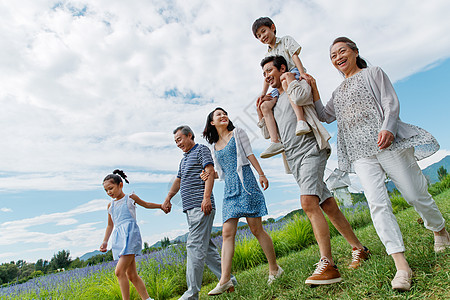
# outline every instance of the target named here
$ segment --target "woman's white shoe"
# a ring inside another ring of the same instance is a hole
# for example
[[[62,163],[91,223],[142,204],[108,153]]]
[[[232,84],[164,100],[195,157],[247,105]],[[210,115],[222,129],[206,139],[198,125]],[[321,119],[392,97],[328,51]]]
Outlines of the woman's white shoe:
[[[222,285],[220,285],[220,281],[215,288],[208,293],[209,296],[219,295],[225,292],[234,292],[234,286],[231,280],[231,278],[229,281]]]

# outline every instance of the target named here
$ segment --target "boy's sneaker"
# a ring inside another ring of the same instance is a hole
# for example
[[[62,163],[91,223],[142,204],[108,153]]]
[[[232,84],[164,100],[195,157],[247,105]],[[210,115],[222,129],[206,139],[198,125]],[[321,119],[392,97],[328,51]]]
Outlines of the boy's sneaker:
[[[277,143],[271,142],[269,146],[265,151],[261,153],[260,157],[263,158],[268,158],[281,153],[284,151],[284,147],[282,143],[280,142]]]
[[[322,285],[336,283],[341,281],[342,279],[336,265],[331,266],[330,262],[326,257],[322,257],[318,263],[316,268],[312,275],[306,279],[305,283],[313,285]]]
[[[412,271],[410,268],[408,271],[402,270],[398,270],[394,278],[391,282],[392,287],[394,290],[403,291],[409,291],[411,286]]]
[[[359,267],[363,261],[368,259],[370,255],[370,251],[364,245],[362,249],[355,248],[352,249],[352,261],[348,267],[351,269],[355,269]]]
[[[307,122],[303,121],[304,120],[300,120],[297,122],[296,129],[296,135],[298,136],[303,135],[310,132],[311,130],[311,129]]]
[[[450,248],[450,239],[449,234],[446,230],[446,235],[442,236],[434,236],[434,250],[436,253],[443,252],[446,248]]]

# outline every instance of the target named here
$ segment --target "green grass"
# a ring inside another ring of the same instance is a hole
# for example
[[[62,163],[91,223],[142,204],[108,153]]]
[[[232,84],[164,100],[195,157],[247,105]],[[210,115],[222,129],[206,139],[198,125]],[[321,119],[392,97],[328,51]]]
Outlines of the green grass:
[[[450,299],[449,287],[450,279],[450,249],[441,254],[435,254],[433,250],[433,234],[424,228],[413,208],[410,207],[399,212],[396,216],[403,234],[404,242],[407,249],[405,254],[414,273],[411,291],[402,293],[391,290],[390,282],[395,274],[395,267],[392,259],[387,254],[372,225],[355,230],[358,237],[372,252],[371,258],[364,263],[362,267],[356,270],[350,270],[345,267],[351,262],[351,248],[341,236],[332,237],[332,245],[333,255],[343,278],[343,282],[337,284],[312,288],[304,284],[304,280],[313,272],[315,263],[319,260],[319,253],[317,245],[313,245],[301,251],[295,252],[278,259],[278,263],[284,268],[285,274],[271,286],[267,286],[268,265],[264,264],[235,274],[239,282],[235,292],[213,298],[216,299],[349,299]],[[450,190],[435,197],[437,203],[446,220],[450,220]],[[202,287],[200,299],[209,299],[207,292],[213,288],[217,282]]]
[[[319,260],[319,253],[309,221],[304,217],[295,217],[280,230],[269,232],[273,240],[278,262],[285,269],[285,274],[271,286],[267,286],[268,267],[260,246],[255,238],[243,239],[236,243],[236,250],[232,268],[239,282],[235,293],[219,296],[214,299],[374,299],[398,298],[405,299],[450,299],[450,292],[447,291],[450,280],[450,251],[437,255],[433,252],[433,240],[432,233],[425,229],[416,212],[398,195],[392,195],[392,204],[401,228],[407,250],[406,255],[414,272],[412,291],[403,293],[391,291],[390,280],[394,277],[395,269],[392,259],[386,253],[372,225],[368,209],[352,209],[344,212],[359,238],[374,254],[359,270],[349,270],[345,267],[351,262],[351,248],[332,226],[331,229],[333,257],[340,269],[344,282],[335,285],[312,288],[304,284],[304,280],[313,272],[315,263]],[[111,268],[97,271],[79,281],[74,279],[69,285],[61,284],[52,289],[43,288],[38,292],[25,292],[13,297],[0,297],[6,299],[121,299],[121,294],[117,280]],[[164,263],[164,256],[159,264],[153,258],[139,263],[139,273],[146,283],[149,294],[156,299],[177,299],[186,289],[185,264]],[[434,197],[446,220],[450,220],[450,188],[443,193]],[[209,299],[206,293],[217,284],[217,278],[206,267],[200,299]],[[139,299],[135,289],[131,287],[131,300]]]

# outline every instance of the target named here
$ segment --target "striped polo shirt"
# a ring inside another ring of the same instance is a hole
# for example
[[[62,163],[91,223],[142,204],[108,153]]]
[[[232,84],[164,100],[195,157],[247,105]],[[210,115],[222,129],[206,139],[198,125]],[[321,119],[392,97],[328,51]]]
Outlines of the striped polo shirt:
[[[203,200],[205,186],[205,182],[200,178],[200,174],[205,167],[209,164],[213,164],[213,160],[209,149],[207,146],[200,144],[195,144],[192,149],[185,153],[180,163],[177,177],[181,179],[180,184],[180,190],[183,208],[183,212],[196,207],[200,207]],[[211,198],[212,208],[215,209],[214,197],[211,191]]]

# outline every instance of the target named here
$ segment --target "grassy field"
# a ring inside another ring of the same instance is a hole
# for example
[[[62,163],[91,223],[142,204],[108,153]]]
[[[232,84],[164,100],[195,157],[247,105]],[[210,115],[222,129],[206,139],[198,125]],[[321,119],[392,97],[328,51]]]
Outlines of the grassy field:
[[[391,290],[390,282],[395,274],[395,268],[393,260],[386,254],[372,224],[356,230],[357,237],[373,252],[371,258],[364,263],[362,267],[356,270],[348,270],[347,266],[351,260],[351,249],[342,236],[337,236],[332,239],[332,245],[333,255],[344,280],[337,284],[312,288],[304,284],[304,280],[314,271],[314,264],[319,260],[319,253],[317,245],[313,245],[303,250],[282,257],[278,261],[285,271],[284,275],[269,288],[266,283],[268,272],[267,264],[236,273],[239,284],[235,292],[214,297],[216,299],[320,299],[450,299],[450,249],[441,254],[435,254],[433,250],[433,234],[424,228],[413,208],[409,208],[399,212],[396,216],[402,231],[406,248],[406,256],[414,273],[411,291],[402,293]],[[435,197],[437,203],[446,220],[450,221],[450,190]],[[200,299],[208,299],[207,292],[217,285],[217,281],[202,287]]]
[[[238,230],[235,256],[233,260],[233,271],[239,282],[234,293],[219,296],[214,299],[385,299],[390,298],[413,299],[450,299],[448,288],[450,280],[450,250],[438,255],[433,252],[433,234],[423,227],[416,212],[397,194],[392,194],[391,201],[402,231],[407,249],[406,255],[414,272],[412,291],[401,293],[392,291],[390,282],[395,272],[394,262],[387,255],[372,225],[368,210],[365,206],[356,205],[345,212],[357,235],[373,254],[370,259],[358,270],[348,270],[347,266],[351,260],[351,248],[332,226],[331,230],[333,255],[343,277],[343,282],[334,285],[311,288],[304,284],[305,279],[312,273],[319,258],[319,251],[314,239],[309,221],[304,217],[297,216],[292,219],[281,222],[267,224],[266,227],[273,239],[279,263],[285,271],[284,275],[271,286],[267,286],[268,267],[260,246],[251,234],[248,228]],[[114,271],[116,262],[105,263],[34,278],[25,283],[0,289],[0,299],[22,300],[43,299],[80,299],[87,300],[110,299],[121,299],[120,289]],[[138,272],[145,282],[150,295],[156,299],[177,299],[186,289],[185,269],[186,260],[185,245],[179,245],[137,257]],[[435,198],[446,220],[450,220],[450,188]],[[206,268],[200,299],[208,299],[207,292],[217,284],[217,278]],[[133,286],[131,292],[131,300],[140,299]],[[212,240],[220,247],[222,242],[219,235]]]

